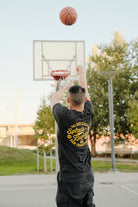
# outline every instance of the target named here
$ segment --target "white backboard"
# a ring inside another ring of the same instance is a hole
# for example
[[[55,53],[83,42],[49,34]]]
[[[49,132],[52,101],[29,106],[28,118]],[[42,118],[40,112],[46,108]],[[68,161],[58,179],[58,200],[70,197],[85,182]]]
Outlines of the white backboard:
[[[51,75],[51,71],[56,70],[66,70],[70,71],[70,76],[67,78],[70,80],[77,80],[77,74],[76,69],[77,65],[83,65],[85,68],[85,46],[84,41],[44,41],[34,40],[33,43],[33,79],[36,80],[54,80],[52,76]]]

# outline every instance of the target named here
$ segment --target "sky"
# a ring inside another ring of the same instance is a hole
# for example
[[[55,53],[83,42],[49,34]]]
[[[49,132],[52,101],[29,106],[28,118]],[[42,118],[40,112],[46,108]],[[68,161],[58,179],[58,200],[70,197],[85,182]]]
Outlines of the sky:
[[[16,119],[16,113],[18,123],[34,123],[36,119],[38,109],[40,105],[43,96],[48,97],[52,91],[51,82],[45,81],[33,81],[33,40],[81,40],[85,41],[85,57],[91,55],[92,47],[96,42],[98,45],[111,42],[114,36],[114,31],[119,30],[127,41],[135,40],[138,36],[138,0],[68,0],[0,0],[0,80],[0,124],[4,124],[15,123]],[[61,23],[59,18],[59,14],[62,8],[67,6],[71,6],[78,12],[78,18],[75,24],[71,26],[66,26]]]

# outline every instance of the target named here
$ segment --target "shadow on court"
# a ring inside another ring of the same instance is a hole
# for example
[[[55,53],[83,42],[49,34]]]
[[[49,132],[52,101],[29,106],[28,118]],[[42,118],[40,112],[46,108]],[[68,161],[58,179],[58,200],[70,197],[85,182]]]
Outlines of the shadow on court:
[[[8,176],[0,176],[0,206],[3,207],[56,207],[55,201],[56,189],[56,174],[50,175],[30,175]],[[118,172],[99,173],[95,173],[95,178],[94,193],[95,191],[94,201],[97,207],[138,207],[138,173],[122,173]]]

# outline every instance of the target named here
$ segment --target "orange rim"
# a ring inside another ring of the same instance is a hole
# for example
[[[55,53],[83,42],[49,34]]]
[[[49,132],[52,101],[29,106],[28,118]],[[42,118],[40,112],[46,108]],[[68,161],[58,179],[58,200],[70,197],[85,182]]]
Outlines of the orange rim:
[[[60,80],[64,80],[65,79],[69,76],[70,72],[71,71],[65,70],[53,70],[55,71],[51,71],[51,75],[56,81]]]

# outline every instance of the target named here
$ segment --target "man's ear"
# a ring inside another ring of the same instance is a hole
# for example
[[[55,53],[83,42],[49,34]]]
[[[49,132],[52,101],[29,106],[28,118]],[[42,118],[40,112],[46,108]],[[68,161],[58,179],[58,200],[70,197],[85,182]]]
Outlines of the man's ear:
[[[85,103],[87,101],[87,97],[85,97]]]
[[[67,103],[70,103],[69,97],[67,97]]]

